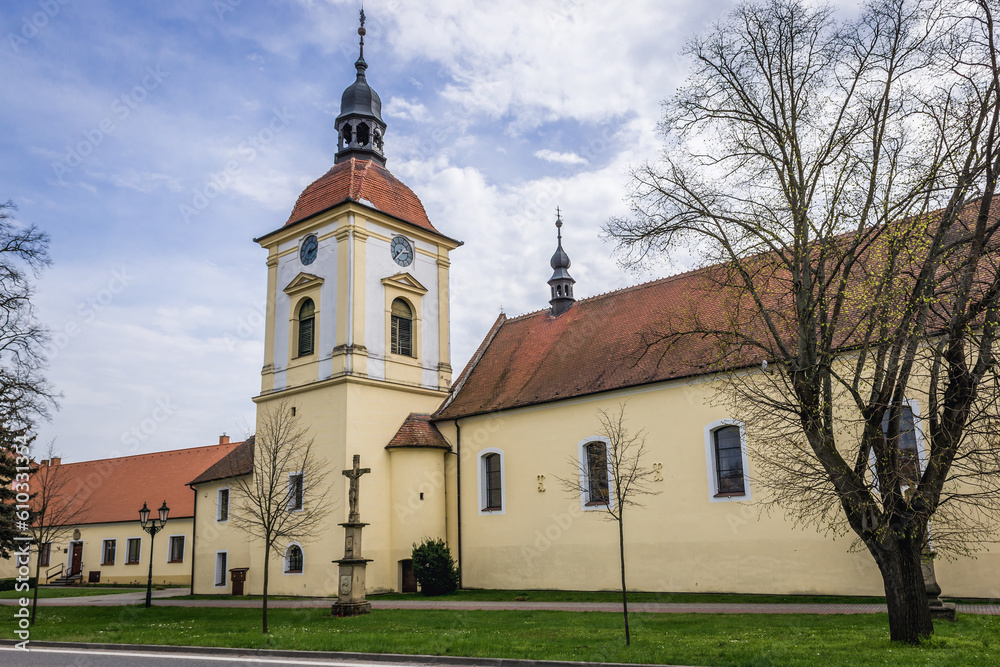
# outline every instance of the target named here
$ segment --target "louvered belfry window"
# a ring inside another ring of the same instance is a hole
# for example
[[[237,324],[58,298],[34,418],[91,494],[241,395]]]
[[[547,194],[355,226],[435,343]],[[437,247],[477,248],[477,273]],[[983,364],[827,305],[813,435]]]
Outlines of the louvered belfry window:
[[[401,299],[397,298],[391,303],[391,353],[413,357],[412,338],[413,315],[409,305]]]
[[[299,309],[298,324],[298,352],[297,356],[302,356],[312,354],[314,350],[315,326],[315,307],[314,302],[310,299],[306,299],[301,305]]]

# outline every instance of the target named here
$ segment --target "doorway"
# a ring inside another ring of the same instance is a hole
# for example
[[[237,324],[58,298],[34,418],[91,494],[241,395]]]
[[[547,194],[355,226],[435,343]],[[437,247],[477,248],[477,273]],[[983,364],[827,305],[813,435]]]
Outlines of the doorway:
[[[414,574],[413,567],[413,563],[412,559],[400,560],[401,572],[401,592],[406,593],[417,593],[417,580]]]
[[[70,562],[69,575],[72,576],[82,573],[82,560],[83,542],[72,542],[70,548],[71,553],[70,558]]]

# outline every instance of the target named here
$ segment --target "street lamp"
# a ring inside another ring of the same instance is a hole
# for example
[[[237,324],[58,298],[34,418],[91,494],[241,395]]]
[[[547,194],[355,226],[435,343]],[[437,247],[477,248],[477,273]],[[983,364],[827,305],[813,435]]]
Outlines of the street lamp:
[[[139,512],[140,518],[140,523],[143,530],[150,534],[151,538],[150,549],[150,558],[145,607],[148,608],[151,606],[151,591],[153,556],[153,546],[155,539],[155,535],[163,529],[168,518],[169,510],[164,499],[164,501],[158,512],[159,518],[150,520],[150,512],[145,501],[143,507]]]

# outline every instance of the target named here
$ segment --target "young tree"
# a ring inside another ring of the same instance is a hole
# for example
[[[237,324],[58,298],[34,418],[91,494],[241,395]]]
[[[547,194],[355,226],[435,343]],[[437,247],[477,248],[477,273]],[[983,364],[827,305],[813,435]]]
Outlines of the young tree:
[[[626,405],[622,403],[616,412],[598,411],[597,416],[600,427],[598,433],[605,439],[591,444],[603,446],[603,452],[606,458],[606,468],[600,460],[592,461],[589,450],[584,460],[568,459],[577,474],[568,478],[556,477],[562,487],[575,498],[584,495],[591,504],[599,505],[608,519],[616,522],[618,530],[622,602],[626,645],[630,646],[630,631],[627,600],[624,530],[624,513],[626,507],[642,507],[638,497],[659,494],[648,487],[654,476],[654,471],[642,465],[642,459],[645,453],[645,430],[632,434],[625,424]]]
[[[45,460],[36,466],[30,482],[32,493],[32,519],[30,527],[36,558],[35,577],[30,624],[35,624],[39,585],[43,581],[41,577],[41,552],[46,546],[58,541],[86,519],[86,498],[78,495],[70,483],[70,476],[65,473],[65,468],[61,465],[53,465],[53,459],[58,457],[52,440],[47,447]]]
[[[994,0],[869,0],[858,19],[838,23],[832,9],[792,0],[743,3],[685,49],[694,64],[688,83],[666,104],[662,128],[667,144],[661,162],[636,168],[631,217],[610,220],[605,230],[619,242],[626,263],[695,249],[710,265],[699,273],[706,295],[692,295],[689,311],[646,340],[651,353],[696,351],[727,379],[724,392],[747,425],[759,477],[774,501],[800,520],[855,534],[877,563],[884,582],[892,639],[913,643],[933,632],[921,568],[930,525],[937,549],[967,550],[995,537],[1000,507],[1000,447],[995,438],[1000,398],[995,351],[1000,306],[999,217],[993,206],[1000,160],[1000,113]],[[914,423],[909,399],[918,399],[923,426]],[[915,429],[923,438],[924,456],[910,446]],[[769,372],[747,373],[764,362]]]
[[[268,598],[269,564],[272,555],[283,556],[282,548],[290,541],[309,542],[324,526],[323,522],[330,509],[328,476],[331,469],[313,450],[313,441],[292,411],[287,400],[268,407],[258,416],[258,432],[252,436],[253,461],[251,474],[241,474],[234,470],[231,520],[234,526],[261,542],[264,547],[262,617],[263,634],[268,633]]]

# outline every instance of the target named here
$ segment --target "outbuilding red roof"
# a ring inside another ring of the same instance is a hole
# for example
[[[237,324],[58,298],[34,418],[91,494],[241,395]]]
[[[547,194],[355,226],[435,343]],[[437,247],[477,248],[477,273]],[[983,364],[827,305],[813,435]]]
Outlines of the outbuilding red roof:
[[[554,318],[548,309],[511,319],[501,315],[481,347],[456,382],[452,398],[434,416],[440,421],[709,372],[704,360],[710,358],[707,340],[693,338],[673,343],[668,354],[663,354],[666,348],[652,337],[665,330],[679,317],[687,317],[696,301],[702,316],[712,304],[696,295],[707,295],[715,285],[702,270],[678,275],[577,301],[568,311]]]
[[[431,421],[431,414],[411,413],[404,421],[397,432],[386,447],[386,449],[401,448],[437,448],[451,450],[450,446],[436,426]]]
[[[381,212],[427,230],[440,234],[430,221],[421,202],[411,189],[401,182],[386,169],[370,160],[351,158],[333,166],[325,175],[312,183],[301,193],[285,226],[291,225],[348,201],[358,202],[372,207]]]
[[[75,524],[86,524],[131,521],[138,521],[138,513],[145,501],[154,514],[165,500],[170,510],[169,518],[193,517],[194,511],[194,495],[186,483],[234,450],[240,443],[229,443],[217,445],[74,463],[60,463],[52,470],[59,475],[59,484],[63,483],[63,475],[67,475],[66,484],[62,488],[84,507],[79,514],[75,514]]]

